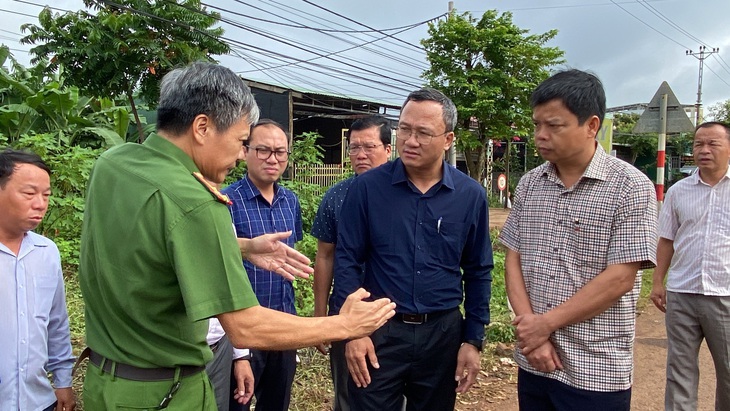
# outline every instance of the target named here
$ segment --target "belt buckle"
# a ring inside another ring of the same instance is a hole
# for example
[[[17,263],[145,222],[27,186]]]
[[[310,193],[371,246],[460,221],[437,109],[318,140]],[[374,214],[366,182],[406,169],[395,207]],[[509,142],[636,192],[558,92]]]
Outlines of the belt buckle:
[[[419,325],[424,323],[427,319],[427,314],[420,315],[418,314],[402,314],[402,322],[406,324]]]

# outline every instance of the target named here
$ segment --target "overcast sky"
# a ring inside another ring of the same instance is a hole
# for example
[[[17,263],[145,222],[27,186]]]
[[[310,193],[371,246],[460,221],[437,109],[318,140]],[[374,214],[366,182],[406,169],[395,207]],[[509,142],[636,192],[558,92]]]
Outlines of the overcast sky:
[[[409,91],[418,87],[422,81],[419,77],[426,64],[425,55],[418,47],[427,30],[427,24],[418,24],[443,15],[449,9],[447,0],[347,0],[204,0],[207,5],[232,23],[221,23],[226,30],[225,39],[233,43],[236,56],[222,56],[219,61],[247,78],[328,93],[363,97],[400,104]],[[696,52],[701,44],[721,51],[706,58],[703,85],[703,103],[705,107],[730,98],[730,0],[493,0],[489,1],[455,0],[457,12],[469,12],[478,17],[487,9],[512,12],[515,24],[535,34],[556,28],[559,35],[548,45],[560,47],[566,54],[567,66],[594,71],[606,86],[609,107],[649,101],[663,81],[667,81],[682,104],[694,104],[697,98],[699,60],[684,53],[688,48]],[[8,44],[21,62],[28,63],[27,45],[19,45],[20,25],[38,20],[22,14],[37,15],[44,0],[0,0],[0,42]],[[52,5],[58,9],[77,10],[84,7],[80,0],[55,0]],[[387,38],[371,29],[382,30],[395,38]]]

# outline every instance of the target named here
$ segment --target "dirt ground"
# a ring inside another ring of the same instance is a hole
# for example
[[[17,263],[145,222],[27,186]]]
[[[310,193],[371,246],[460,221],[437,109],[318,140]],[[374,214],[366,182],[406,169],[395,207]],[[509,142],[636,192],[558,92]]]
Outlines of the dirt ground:
[[[637,328],[635,350],[634,385],[632,395],[632,411],[658,411],[663,409],[666,351],[667,345],[663,314],[649,303],[637,317]],[[494,364],[483,365],[483,370],[471,392],[457,398],[456,411],[518,411],[518,405],[516,391],[516,380],[517,368],[508,354]],[[703,344],[700,353],[700,375],[698,411],[714,411],[715,385],[714,367],[708,348]]]

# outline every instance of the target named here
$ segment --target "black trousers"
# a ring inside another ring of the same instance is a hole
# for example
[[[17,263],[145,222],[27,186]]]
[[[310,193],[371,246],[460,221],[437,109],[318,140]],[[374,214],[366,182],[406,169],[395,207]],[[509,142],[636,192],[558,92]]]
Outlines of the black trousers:
[[[518,372],[518,390],[519,410],[524,411],[581,411],[585,410],[598,411],[629,411],[631,400],[631,388],[626,390],[611,392],[603,392],[591,391],[575,388],[554,379],[533,374],[520,368]]]
[[[372,383],[366,387],[358,388],[350,377],[348,389],[350,400],[350,406],[353,411],[400,411],[405,397],[407,411],[445,411],[454,409],[456,394],[455,370],[458,352],[461,345],[462,317],[457,308],[435,319],[421,324],[408,324],[394,318],[390,320],[381,328],[371,335],[380,368],[375,369],[368,365]]]
[[[269,351],[251,350],[251,367],[255,378],[254,387],[254,395],[256,400],[255,411],[288,411],[291,394],[291,389],[296,369],[296,350],[280,351]],[[242,406],[236,402],[231,402],[230,411],[249,411],[252,402]],[[232,379],[231,384],[236,384]]]

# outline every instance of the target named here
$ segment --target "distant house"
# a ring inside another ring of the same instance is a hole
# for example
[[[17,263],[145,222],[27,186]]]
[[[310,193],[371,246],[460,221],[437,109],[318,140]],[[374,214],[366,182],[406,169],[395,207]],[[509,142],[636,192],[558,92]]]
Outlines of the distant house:
[[[343,167],[350,160],[346,153],[346,141],[343,134],[356,119],[373,115],[380,115],[391,120],[395,129],[401,106],[366,99],[330,94],[298,88],[288,88],[277,85],[269,84],[243,78],[244,82],[250,87],[261,110],[261,117],[275,120],[291,131],[294,137],[305,132],[316,132],[323,137],[317,142],[324,150],[323,163]]]

